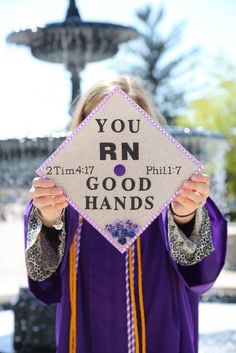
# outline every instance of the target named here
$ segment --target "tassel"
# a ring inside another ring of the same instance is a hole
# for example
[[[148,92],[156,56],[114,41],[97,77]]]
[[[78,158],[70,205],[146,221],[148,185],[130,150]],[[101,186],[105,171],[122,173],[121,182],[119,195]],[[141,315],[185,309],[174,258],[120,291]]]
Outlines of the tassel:
[[[138,282],[138,293],[140,313],[141,323],[141,352],[146,353],[146,329],[145,316],[144,303],[143,294],[142,271],[142,264],[141,243],[141,239],[139,236],[136,241],[137,245],[137,260]],[[130,295],[131,299],[131,306],[134,326],[135,346],[135,353],[139,353],[140,346],[138,325],[137,310],[135,297],[134,278],[134,248],[133,246],[129,248],[128,262],[129,266]],[[129,320],[128,322],[129,317],[127,315],[127,330],[130,325]],[[129,348],[131,338],[128,334],[128,346]],[[127,311],[129,306],[127,301]],[[128,294],[128,290],[126,287],[126,291]],[[128,333],[131,332],[129,328]]]

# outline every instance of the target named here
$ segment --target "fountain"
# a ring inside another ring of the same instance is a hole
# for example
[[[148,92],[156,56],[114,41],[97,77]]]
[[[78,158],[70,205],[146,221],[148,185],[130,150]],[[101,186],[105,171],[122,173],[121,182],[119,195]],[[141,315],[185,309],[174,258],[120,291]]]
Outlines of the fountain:
[[[70,0],[65,20],[62,22],[47,24],[46,26],[23,30],[11,33],[7,38],[7,42],[21,45],[25,45],[30,47],[32,55],[38,59],[55,63],[63,63],[67,70],[71,72],[72,90],[72,103],[76,96],[80,94],[80,73],[88,62],[103,60],[115,55],[118,51],[119,44],[139,37],[139,33],[133,28],[110,23],[83,21],[75,4],[75,0]],[[17,139],[11,139],[0,141],[0,159],[1,163],[0,170],[0,183],[4,188],[11,187],[21,188],[28,187],[33,176],[33,172],[55,149],[62,141],[66,137],[66,133],[60,135],[52,135],[48,137],[41,137]],[[170,133],[175,137],[204,164],[208,166],[208,171],[212,177],[212,194],[214,199],[224,213],[228,212],[225,200],[225,185],[224,158],[225,152],[228,147],[222,136],[218,134],[198,129],[183,129],[175,127],[169,127]],[[30,164],[31,170],[26,167]]]
[[[71,73],[72,89],[72,103],[76,96],[80,94],[80,73],[85,67],[86,63],[100,61],[112,57],[118,52],[119,44],[138,38],[139,34],[134,28],[111,23],[95,22],[83,21],[75,4],[75,0],[70,0],[65,21],[48,24],[44,27],[38,27],[30,29],[22,30],[9,34],[7,41],[15,44],[29,46],[31,50],[32,55],[38,59],[54,63],[63,63],[68,71]]]

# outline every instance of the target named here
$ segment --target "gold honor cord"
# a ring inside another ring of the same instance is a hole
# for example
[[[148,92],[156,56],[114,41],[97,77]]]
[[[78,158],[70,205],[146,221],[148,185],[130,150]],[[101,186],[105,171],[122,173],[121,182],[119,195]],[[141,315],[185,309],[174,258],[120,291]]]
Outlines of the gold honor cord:
[[[140,235],[137,239],[137,252],[138,272],[138,287],[139,301],[140,307],[141,325],[142,345],[142,353],[146,353],[146,334],[145,315],[144,307],[143,294],[142,274],[142,267],[141,248],[141,242]]]
[[[76,320],[77,314],[77,296],[76,275],[76,235],[75,233],[74,237],[70,250],[69,257],[69,261],[70,269],[69,267],[70,274],[69,272],[70,292],[70,302],[71,308],[70,327],[69,348],[69,353],[76,353],[77,338],[76,333],[77,335],[77,318]]]

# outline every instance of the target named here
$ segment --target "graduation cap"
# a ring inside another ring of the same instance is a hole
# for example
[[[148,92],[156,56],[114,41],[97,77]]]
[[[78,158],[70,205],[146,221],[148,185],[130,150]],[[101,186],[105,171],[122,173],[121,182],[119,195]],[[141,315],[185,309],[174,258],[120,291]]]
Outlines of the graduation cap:
[[[155,120],[121,89],[116,86],[95,108],[78,127],[74,130],[45,162],[36,171],[39,176],[52,179],[56,184],[64,189],[68,202],[95,228],[114,246],[123,254],[137,238],[173,200],[183,181],[195,173],[199,173],[203,167],[199,161],[189,152]]]

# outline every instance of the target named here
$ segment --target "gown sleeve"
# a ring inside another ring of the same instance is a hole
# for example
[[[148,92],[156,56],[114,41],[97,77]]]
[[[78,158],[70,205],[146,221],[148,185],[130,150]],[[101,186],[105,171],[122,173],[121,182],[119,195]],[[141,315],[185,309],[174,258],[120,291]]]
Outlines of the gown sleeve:
[[[212,240],[212,236],[211,231],[210,222],[207,210],[205,207],[199,207],[197,210],[192,230],[188,229],[185,224],[185,230],[182,225],[178,225],[175,222],[170,210],[168,210],[168,239],[170,250],[171,255],[174,260],[180,265],[185,266],[190,266],[195,264],[201,261],[205,257],[211,254],[214,250],[214,246]]]
[[[41,222],[34,211],[34,207],[31,201],[26,208],[24,214],[25,251],[25,257],[29,289],[34,296],[43,303],[48,305],[58,303],[61,301],[62,294],[62,277],[63,277],[67,262],[69,249],[78,223],[78,213],[68,206],[65,213],[65,220],[63,229],[61,231],[47,230],[43,227]]]
[[[224,265],[226,252],[227,240],[227,223],[223,216],[212,200],[209,197],[205,206],[197,211],[194,228],[192,234],[188,237],[177,227],[168,211],[164,216],[164,230],[166,242],[166,246],[169,253],[171,261],[176,270],[179,277],[190,290],[201,295],[212,287],[220,272]]]
[[[32,207],[29,217],[28,227],[26,241],[25,260],[26,258],[26,267],[28,275],[30,278],[36,281],[42,281],[46,279],[52,275],[57,269],[63,257],[65,248],[65,217],[63,217],[63,228],[59,230],[48,228],[43,226],[42,222],[37,213],[35,207]]]

